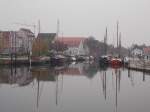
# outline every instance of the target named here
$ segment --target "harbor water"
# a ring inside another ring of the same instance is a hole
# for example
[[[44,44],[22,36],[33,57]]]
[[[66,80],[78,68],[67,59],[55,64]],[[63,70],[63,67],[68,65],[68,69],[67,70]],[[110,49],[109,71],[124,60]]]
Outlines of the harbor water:
[[[49,67],[49,65],[41,66],[34,66],[30,67],[22,66],[15,67],[5,66],[0,66],[0,111],[3,112],[149,112],[150,108],[150,74],[126,69],[127,68],[101,68],[98,64],[92,63],[86,62],[88,63],[74,63],[62,66]]]

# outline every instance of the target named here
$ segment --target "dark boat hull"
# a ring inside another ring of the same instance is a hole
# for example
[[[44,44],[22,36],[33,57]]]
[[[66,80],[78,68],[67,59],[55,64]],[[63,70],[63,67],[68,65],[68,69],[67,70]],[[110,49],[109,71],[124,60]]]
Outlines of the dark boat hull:
[[[65,63],[65,59],[61,58],[51,58],[50,60],[50,64],[54,66],[57,65],[63,65]]]
[[[104,69],[108,67],[109,65],[109,60],[105,57],[100,57],[99,60],[99,64],[100,68],[103,68]]]

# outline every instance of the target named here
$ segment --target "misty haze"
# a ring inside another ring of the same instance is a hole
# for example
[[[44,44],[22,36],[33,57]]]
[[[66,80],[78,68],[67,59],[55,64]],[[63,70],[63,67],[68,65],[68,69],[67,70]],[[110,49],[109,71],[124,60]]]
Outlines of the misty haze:
[[[0,112],[100,112],[150,112],[150,92],[149,88],[150,82],[150,17],[150,0],[1,0],[0,7],[1,20],[0,23],[0,103]]]

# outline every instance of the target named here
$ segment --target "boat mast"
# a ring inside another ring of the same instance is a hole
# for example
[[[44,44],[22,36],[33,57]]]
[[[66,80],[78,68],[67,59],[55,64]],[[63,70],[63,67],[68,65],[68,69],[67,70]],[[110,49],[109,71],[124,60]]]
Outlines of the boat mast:
[[[118,40],[118,39],[119,33],[118,35],[119,29],[119,22],[117,20],[117,49],[119,45]]]
[[[58,42],[59,32],[59,26],[60,22],[59,24],[59,19],[57,19],[57,24],[56,35],[56,39]],[[56,43],[56,50],[58,54],[58,50],[59,48],[58,43]]]
[[[106,32],[104,38],[104,49],[105,51],[104,50],[106,56],[107,54],[107,26],[106,28]]]
[[[38,34],[40,34],[41,27],[40,23],[40,19],[38,22]],[[41,52],[40,40],[40,36],[38,40],[39,40],[39,57],[41,55],[40,51]]]
[[[121,56],[121,31],[119,34],[119,59]]]
[[[59,19],[57,19],[57,30],[56,35],[57,39],[59,35],[59,26],[60,22],[59,24]]]

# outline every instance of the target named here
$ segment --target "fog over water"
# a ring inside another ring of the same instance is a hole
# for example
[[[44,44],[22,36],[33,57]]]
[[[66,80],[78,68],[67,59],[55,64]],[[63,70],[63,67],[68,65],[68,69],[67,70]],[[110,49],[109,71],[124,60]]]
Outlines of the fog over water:
[[[134,43],[142,44],[145,43],[149,46],[150,42],[149,39],[150,35],[149,31],[150,27],[150,1],[148,0],[1,0],[0,7],[1,18],[0,25],[0,30],[15,30],[22,26],[13,23],[37,24],[37,22],[40,18],[41,24],[41,32],[56,32],[56,21],[59,17],[60,23],[60,32],[67,36],[85,36],[85,37],[93,35],[97,40],[102,40],[105,32],[105,28],[107,25],[108,29],[109,43],[116,44],[116,21],[119,20],[120,26],[120,30],[122,33],[122,42],[124,46],[128,46]]]

